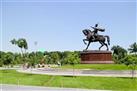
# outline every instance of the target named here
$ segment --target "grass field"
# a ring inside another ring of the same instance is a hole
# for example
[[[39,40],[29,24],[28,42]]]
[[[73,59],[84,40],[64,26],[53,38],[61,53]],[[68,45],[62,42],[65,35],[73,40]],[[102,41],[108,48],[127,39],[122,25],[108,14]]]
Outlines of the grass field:
[[[76,69],[88,69],[101,70],[129,70],[129,69],[126,65],[120,64],[76,64],[74,67]],[[60,67],[64,69],[70,68],[71,70],[73,67],[72,65],[64,65]],[[136,69],[137,69],[137,68],[136,67]]]
[[[16,72],[15,70],[0,70],[0,82],[6,84],[14,84],[27,85],[42,86],[59,87],[65,87],[78,88],[95,89],[102,89],[111,90],[128,91],[137,91],[137,77],[136,79],[116,77],[80,77],[62,76],[54,76],[44,75],[28,74]]]

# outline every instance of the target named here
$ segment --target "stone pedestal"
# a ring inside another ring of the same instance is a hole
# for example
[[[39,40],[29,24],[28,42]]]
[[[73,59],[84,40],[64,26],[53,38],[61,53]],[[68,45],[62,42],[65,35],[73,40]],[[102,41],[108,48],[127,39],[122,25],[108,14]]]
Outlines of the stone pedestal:
[[[88,51],[83,51],[80,53],[81,59],[81,63],[86,64],[110,64],[114,63],[112,60],[112,55],[110,54],[113,54],[109,51],[105,51],[93,50],[86,50]]]

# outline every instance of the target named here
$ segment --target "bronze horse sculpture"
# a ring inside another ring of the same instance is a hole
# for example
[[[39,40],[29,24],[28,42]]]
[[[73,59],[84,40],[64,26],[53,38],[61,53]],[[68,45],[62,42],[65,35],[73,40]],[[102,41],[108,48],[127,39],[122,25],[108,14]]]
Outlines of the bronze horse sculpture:
[[[85,29],[81,31],[84,33],[85,36],[86,36],[86,39],[83,39],[84,44],[86,44],[87,46],[85,50],[87,50],[91,42],[99,42],[101,45],[99,48],[99,50],[105,45],[107,47],[107,50],[109,50],[108,45],[110,45],[110,39],[109,36],[106,35],[104,36],[104,35],[98,35],[96,36],[94,35],[94,31],[92,31],[90,29]],[[98,31],[105,31],[103,29],[98,29]],[[95,37],[95,40],[93,40],[93,36]],[[85,41],[88,41],[88,46],[87,43]],[[107,43],[105,43],[106,40],[107,39]],[[108,44],[107,44],[108,43]]]

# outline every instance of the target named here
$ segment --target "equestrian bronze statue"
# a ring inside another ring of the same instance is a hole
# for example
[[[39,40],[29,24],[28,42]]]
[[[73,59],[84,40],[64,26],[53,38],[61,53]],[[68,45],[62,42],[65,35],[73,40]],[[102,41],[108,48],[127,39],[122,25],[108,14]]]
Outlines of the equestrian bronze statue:
[[[109,50],[108,45],[110,45],[110,40],[109,36],[105,35],[106,36],[102,35],[100,35],[99,36],[98,31],[103,32],[106,30],[104,29],[98,28],[98,24],[95,24],[95,27],[90,26],[92,27],[90,28],[93,28],[93,31],[89,30],[91,29],[86,29],[82,30],[82,31],[86,37],[86,39],[83,39],[84,44],[86,44],[87,46],[85,50],[87,50],[91,42],[98,42],[102,45],[99,47],[99,51],[104,45],[108,48],[106,49]],[[85,41],[88,41],[88,45],[87,44]],[[105,42],[107,38],[107,43],[105,43]]]

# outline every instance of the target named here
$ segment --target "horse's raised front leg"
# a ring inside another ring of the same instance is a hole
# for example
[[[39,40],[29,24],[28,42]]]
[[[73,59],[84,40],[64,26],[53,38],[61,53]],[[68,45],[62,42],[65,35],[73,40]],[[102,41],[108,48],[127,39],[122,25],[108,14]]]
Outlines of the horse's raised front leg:
[[[84,41],[89,41],[87,39],[83,39],[84,44],[86,45],[88,44]]]
[[[91,42],[88,42],[88,44],[85,50],[87,50]]]

